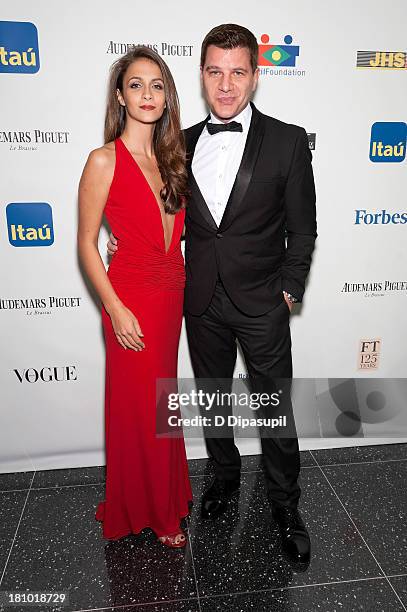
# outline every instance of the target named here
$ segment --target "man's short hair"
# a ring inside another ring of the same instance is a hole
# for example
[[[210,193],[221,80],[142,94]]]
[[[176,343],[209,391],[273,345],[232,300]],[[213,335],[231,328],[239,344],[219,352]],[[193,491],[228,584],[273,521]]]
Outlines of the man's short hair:
[[[253,33],[245,27],[234,24],[222,24],[212,29],[205,37],[202,44],[200,63],[202,69],[204,65],[206,58],[207,49],[210,44],[223,49],[247,48],[250,55],[250,61],[253,72],[258,68],[258,43]]]

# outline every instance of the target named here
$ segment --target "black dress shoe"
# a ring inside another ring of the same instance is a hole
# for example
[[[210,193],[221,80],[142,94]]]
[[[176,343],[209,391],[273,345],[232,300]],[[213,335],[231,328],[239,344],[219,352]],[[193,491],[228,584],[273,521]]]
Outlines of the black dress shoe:
[[[238,493],[240,489],[240,479],[230,480],[222,480],[215,478],[215,479],[202,497],[201,510],[201,516],[205,519],[211,518],[212,519],[216,518],[226,510],[228,500]]]
[[[307,530],[298,510],[295,508],[285,507],[280,505],[272,504],[272,515],[279,527],[282,540],[282,546],[284,551],[292,562],[307,563],[310,561],[310,548],[311,548],[309,535]]]

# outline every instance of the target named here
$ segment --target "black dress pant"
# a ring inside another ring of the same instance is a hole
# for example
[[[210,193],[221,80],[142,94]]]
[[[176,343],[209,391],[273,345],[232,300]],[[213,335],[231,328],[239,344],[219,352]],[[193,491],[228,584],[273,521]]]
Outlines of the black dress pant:
[[[291,341],[289,324],[290,312],[285,301],[265,314],[253,317],[246,315],[236,307],[228,296],[223,285],[219,279],[210,306],[202,315],[197,316],[186,313],[185,318],[190,354],[195,378],[211,380],[212,390],[218,389],[223,392],[230,392],[237,355],[237,339],[242,349],[250,381],[251,391],[272,391],[284,385],[286,399],[284,411],[290,424],[290,437],[271,436],[260,428],[261,442],[268,497],[271,502],[296,508],[301,492],[298,482],[300,467],[299,449],[290,396],[290,385],[292,374]],[[208,454],[214,459],[216,477],[224,480],[240,478],[241,458],[233,437],[214,437],[207,433],[204,428],[205,437]]]

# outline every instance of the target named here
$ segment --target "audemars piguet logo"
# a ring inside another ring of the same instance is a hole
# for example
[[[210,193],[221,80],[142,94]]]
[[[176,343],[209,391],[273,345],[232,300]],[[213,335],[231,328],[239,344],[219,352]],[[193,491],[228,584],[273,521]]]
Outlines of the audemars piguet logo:
[[[46,130],[35,129],[33,130],[4,130],[0,131],[0,144],[8,146],[9,150],[16,151],[36,151],[40,146],[61,145],[65,145],[69,143],[70,139],[70,132],[63,130],[46,131]]]
[[[399,280],[375,280],[377,281],[354,282],[344,282],[341,289],[341,294],[354,295],[360,295],[367,298],[382,297],[392,295],[399,295],[406,294],[407,290],[407,281]]]
[[[35,297],[13,298],[0,298],[0,314],[18,311],[23,313],[28,316],[50,315],[56,311],[67,310],[74,311],[80,308],[82,297],[70,296],[49,296],[47,297]]]
[[[189,44],[169,42],[170,41],[152,43],[150,42],[146,43],[142,42],[134,43],[135,42],[129,43],[119,42],[111,40],[107,45],[106,52],[107,54],[122,55],[128,52],[128,51],[136,46],[141,45],[149,47],[161,56],[191,57],[192,53],[193,45]]]

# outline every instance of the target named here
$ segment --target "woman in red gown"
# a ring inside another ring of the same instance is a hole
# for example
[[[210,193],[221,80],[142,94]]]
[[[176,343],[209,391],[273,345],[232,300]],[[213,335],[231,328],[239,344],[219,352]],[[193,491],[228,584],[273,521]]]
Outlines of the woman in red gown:
[[[82,175],[79,190],[79,215],[78,246],[82,264],[102,302],[102,319],[106,346],[105,426],[106,462],[106,497],[98,506],[95,518],[103,522],[103,537],[114,540],[150,527],[162,543],[171,547],[183,547],[187,541],[179,523],[189,512],[188,503],[192,498],[183,437],[156,437],[156,378],[176,379],[178,349],[182,318],[185,275],[180,241],[184,223],[187,176],[185,166],[185,148],[180,127],[178,99],[171,73],[162,58],[149,48],[140,46],[131,50],[112,65],[105,125],[105,145],[91,152]],[[97,247],[103,212],[120,245],[119,253],[114,257],[107,273]]]

